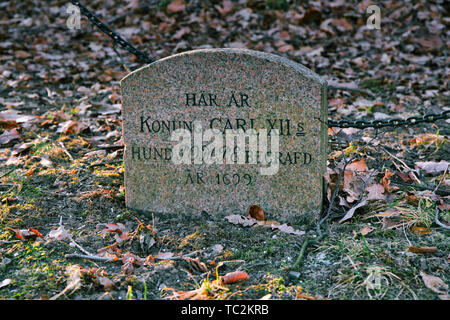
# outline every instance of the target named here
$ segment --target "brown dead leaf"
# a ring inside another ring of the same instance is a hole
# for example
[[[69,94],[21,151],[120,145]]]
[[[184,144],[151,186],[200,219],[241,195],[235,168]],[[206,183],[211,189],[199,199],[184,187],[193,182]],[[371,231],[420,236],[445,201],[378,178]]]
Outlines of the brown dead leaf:
[[[180,12],[185,10],[185,4],[184,0],[173,0],[167,7],[167,12],[171,13],[175,13]]]
[[[42,234],[38,231],[37,230],[32,228],[26,229],[14,229],[10,227],[6,227],[9,229],[15,232],[16,236],[19,240],[25,240],[34,241],[40,238],[43,238]]]
[[[281,46],[277,49],[279,51],[277,52],[283,53],[290,52],[294,51],[294,47],[292,45],[288,44]]]
[[[229,284],[234,283],[248,279],[248,275],[246,272],[242,271],[236,271],[225,274],[222,278],[222,280],[224,284]]]
[[[89,129],[89,127],[86,123],[80,122],[78,121],[70,120],[59,124],[59,126],[57,130],[58,133],[71,134],[78,134]]]
[[[438,277],[426,274],[425,272],[421,270],[420,274],[424,282],[425,286],[434,292],[440,294],[446,294],[448,289],[448,285],[445,283]]]
[[[262,208],[257,205],[251,205],[249,209],[249,216],[259,221],[264,221],[264,214]]]
[[[378,184],[375,183],[368,187],[367,188],[366,190],[368,191],[367,200],[383,200],[387,197],[384,195],[385,189],[382,185]]]
[[[428,254],[437,252],[437,247],[421,247],[411,246],[407,249],[411,252],[418,254]]]
[[[386,192],[390,192],[389,193],[398,189],[398,187],[394,187],[390,186],[390,179],[393,175],[393,173],[387,169],[386,168],[385,173],[384,177],[381,180],[383,186]]]
[[[341,19],[332,19],[332,23],[339,31],[343,32],[348,31],[352,31],[353,29],[353,28],[352,24],[347,21],[347,20],[343,18]]]
[[[364,159],[359,159],[361,160],[357,160],[351,161],[353,162],[348,165],[347,164],[346,170],[358,171],[361,172],[368,171],[368,167],[367,166]]]
[[[373,231],[374,229],[372,227],[366,226],[362,228],[359,232],[360,234],[364,236]]]
[[[115,285],[113,281],[106,277],[102,276],[98,276],[97,278],[100,285],[102,285],[106,291],[111,291],[114,287]]]
[[[351,218],[353,218],[352,217],[357,209],[364,206],[367,202],[366,198],[359,203],[351,208],[339,222],[340,223],[341,223]]]
[[[415,181],[414,177],[413,176],[412,172],[407,173],[399,172],[401,173],[397,173],[397,175],[403,182],[410,183]]]
[[[3,132],[4,133],[0,135],[0,147],[5,146],[6,146],[11,142],[15,140],[20,140],[21,138],[21,136],[18,131],[15,128],[11,129],[11,130]]]
[[[411,232],[417,235],[423,235],[431,233],[431,230],[427,228],[424,227],[414,226],[410,228]]]
[[[224,0],[222,3],[222,6],[216,5],[215,6],[216,9],[223,15],[225,15],[231,12],[233,8],[233,4],[232,1],[228,0]]]

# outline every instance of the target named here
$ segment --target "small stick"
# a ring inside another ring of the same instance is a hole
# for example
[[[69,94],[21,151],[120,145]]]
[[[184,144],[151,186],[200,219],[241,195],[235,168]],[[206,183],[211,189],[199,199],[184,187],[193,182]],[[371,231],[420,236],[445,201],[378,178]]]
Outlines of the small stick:
[[[447,166],[443,175],[441,179],[440,180],[440,181],[436,187],[433,192],[436,192],[443,181],[444,180],[449,167],[449,164],[447,164]]]
[[[65,258],[78,258],[87,259],[104,262],[112,261],[112,259],[111,258],[96,256],[91,255],[73,254],[67,254],[66,253]]]
[[[394,155],[392,154],[383,147],[381,147],[384,152],[385,152],[392,157],[398,161],[407,169],[411,172],[415,180],[420,184],[422,184],[422,183],[417,177],[414,173],[412,169],[403,161]]]
[[[59,144],[62,149],[67,156],[69,157],[71,161],[74,161],[74,159],[65,146],[61,140],[59,143]]]
[[[8,240],[10,241],[6,240],[0,240],[0,243],[3,244],[8,244],[20,242],[22,240]]]
[[[72,235],[71,235],[67,232],[68,237],[71,243],[72,244],[78,248],[80,250],[87,255],[91,256],[92,254],[90,253],[78,244],[73,240]],[[62,216],[60,216],[60,220],[59,224],[62,228],[63,227],[62,222]]]
[[[294,270],[298,269],[301,263],[301,261],[303,257],[306,250],[306,248],[309,242],[309,238],[307,236],[304,241],[300,250],[299,256],[297,258],[295,264],[290,268],[293,270]]]

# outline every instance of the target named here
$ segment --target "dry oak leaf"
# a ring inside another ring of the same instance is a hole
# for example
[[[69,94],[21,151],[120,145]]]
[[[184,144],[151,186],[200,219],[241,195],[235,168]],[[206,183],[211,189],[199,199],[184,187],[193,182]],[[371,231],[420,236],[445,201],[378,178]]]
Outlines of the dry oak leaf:
[[[426,274],[425,272],[421,270],[420,274],[424,282],[425,286],[434,292],[440,294],[445,294],[448,289],[448,285],[445,283],[438,277]]]

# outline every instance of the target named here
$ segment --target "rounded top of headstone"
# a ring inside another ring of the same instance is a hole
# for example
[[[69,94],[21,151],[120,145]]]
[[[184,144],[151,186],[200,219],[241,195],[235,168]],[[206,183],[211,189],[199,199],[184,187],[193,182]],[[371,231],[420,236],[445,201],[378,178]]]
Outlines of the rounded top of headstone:
[[[211,63],[215,63],[215,57],[226,57],[237,56],[246,57],[250,59],[275,63],[285,67],[289,67],[302,74],[305,78],[318,83],[322,86],[326,86],[328,83],[317,74],[301,64],[278,55],[248,49],[230,48],[218,48],[214,49],[200,49],[188,51],[163,58],[143,67],[140,68],[130,73],[121,80],[121,85],[127,82],[131,79],[144,71],[158,66],[164,64],[169,64],[181,60],[189,61],[191,59],[202,57],[205,59],[210,59]]]

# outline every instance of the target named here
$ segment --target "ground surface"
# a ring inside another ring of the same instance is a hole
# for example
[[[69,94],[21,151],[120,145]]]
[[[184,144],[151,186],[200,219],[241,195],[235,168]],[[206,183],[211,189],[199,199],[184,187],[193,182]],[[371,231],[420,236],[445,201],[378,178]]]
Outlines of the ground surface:
[[[206,213],[194,220],[183,217],[142,216],[125,208],[124,202],[119,79],[142,64],[124,50],[113,47],[111,40],[82,18],[80,30],[67,30],[66,1],[8,1],[0,4],[0,206],[0,299],[153,299],[194,298],[235,299],[251,298],[292,299],[448,299],[450,246],[449,235],[449,124],[443,120],[419,126],[381,129],[329,129],[330,145],[327,178],[329,202],[339,180],[339,189],[328,218],[322,225],[323,238],[315,228],[299,236],[260,226],[248,227],[233,224]],[[307,5],[296,5],[289,1],[249,1],[216,1],[105,1],[84,3],[135,45],[156,59],[195,48],[220,47],[244,47],[283,55],[310,68],[333,85],[357,90],[331,90],[329,96],[329,116],[333,119],[380,119],[442,112],[449,104],[448,9],[441,1],[381,1],[381,30],[368,30],[365,26],[369,1],[317,1]],[[237,270],[248,272],[248,280],[226,284],[217,277]],[[112,259],[108,262],[67,257],[67,253],[84,254],[80,248],[72,244],[65,232],[87,253]],[[435,221],[437,204],[439,223]]]

